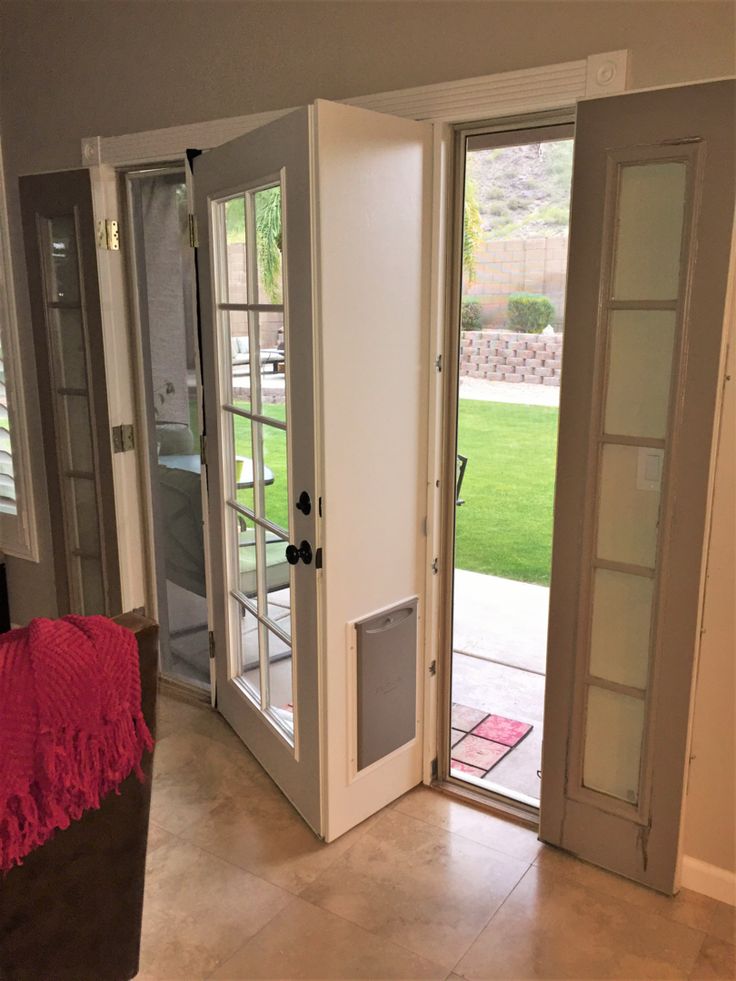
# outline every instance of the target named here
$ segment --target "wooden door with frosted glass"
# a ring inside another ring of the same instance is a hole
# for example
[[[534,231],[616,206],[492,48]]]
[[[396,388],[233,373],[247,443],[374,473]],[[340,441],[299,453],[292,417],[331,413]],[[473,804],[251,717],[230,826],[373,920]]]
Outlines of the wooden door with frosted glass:
[[[734,139],[736,83],[724,81],[580,103],[577,114],[556,496],[543,759],[540,837],[595,863],[670,894],[677,888],[677,861],[687,761],[689,717],[698,637],[704,550],[712,477],[712,452],[723,367],[723,324],[734,209]]]

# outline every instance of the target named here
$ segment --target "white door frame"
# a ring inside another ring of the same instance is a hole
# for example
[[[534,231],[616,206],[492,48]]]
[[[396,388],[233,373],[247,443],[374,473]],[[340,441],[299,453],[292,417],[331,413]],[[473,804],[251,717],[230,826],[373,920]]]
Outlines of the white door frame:
[[[617,50],[569,62],[346,99],[344,103],[433,123],[432,235],[429,316],[431,369],[426,401],[428,414],[427,561],[425,596],[424,660],[426,669],[423,782],[430,783],[437,754],[438,680],[429,667],[438,660],[442,598],[436,561],[441,553],[443,530],[441,481],[446,423],[444,376],[439,370],[447,348],[448,256],[448,222],[452,207],[453,126],[467,122],[572,108],[579,100],[617,94],[627,90],[628,50]],[[120,171],[152,164],[184,163],[187,149],[209,150],[291,111],[286,109],[113,137],[92,137],[81,140],[82,163],[90,169],[95,219],[120,219],[117,180]],[[101,252],[99,258],[103,332],[107,365],[116,364],[110,395],[111,424],[134,422],[137,409],[135,348],[121,252]],[[145,606],[151,592],[148,555],[152,546],[148,530],[151,526],[139,490],[144,473],[138,453],[116,454],[115,489],[118,516],[123,600],[125,609]]]

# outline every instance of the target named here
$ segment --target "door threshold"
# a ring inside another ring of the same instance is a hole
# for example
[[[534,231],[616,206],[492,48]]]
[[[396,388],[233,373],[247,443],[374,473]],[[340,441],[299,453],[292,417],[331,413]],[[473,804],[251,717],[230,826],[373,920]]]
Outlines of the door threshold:
[[[472,786],[449,778],[444,780],[437,780],[431,784],[431,788],[450,797],[456,798],[475,807],[522,824],[534,830],[538,830],[539,824],[539,812],[537,808],[497,796],[491,793],[478,790]]]
[[[212,705],[209,690],[194,683],[190,683],[160,674],[159,677],[159,689],[160,693],[173,697],[181,701],[186,701],[206,704],[208,706]]]

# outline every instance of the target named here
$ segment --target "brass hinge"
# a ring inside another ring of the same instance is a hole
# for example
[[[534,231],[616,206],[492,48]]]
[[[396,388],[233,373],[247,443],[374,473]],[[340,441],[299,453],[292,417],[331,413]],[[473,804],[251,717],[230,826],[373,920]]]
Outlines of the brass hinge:
[[[431,567],[433,574],[437,575],[439,571],[439,561],[437,557],[435,557],[432,562]]]
[[[438,759],[435,757],[431,762],[430,766],[431,768],[431,776],[432,780],[437,780],[438,776]]]
[[[188,216],[188,230],[189,244],[191,248],[197,248],[198,244],[197,223],[195,215],[190,213]]]
[[[120,247],[119,230],[119,224],[117,220],[111,219],[105,219],[97,221],[97,245],[100,249],[112,251],[119,251]]]
[[[215,640],[213,631],[209,631],[208,633],[209,655],[210,659],[215,659]]]
[[[439,374],[442,370],[442,354],[438,354],[434,362],[435,369]]]
[[[134,428],[132,424],[121,424],[111,428],[113,453],[119,453],[129,451],[134,449]]]
[[[429,673],[431,676],[435,676],[437,672],[437,664],[436,660],[432,660],[429,666]]]
[[[200,461],[202,465],[206,466],[207,462],[207,438],[205,434],[200,434]]]

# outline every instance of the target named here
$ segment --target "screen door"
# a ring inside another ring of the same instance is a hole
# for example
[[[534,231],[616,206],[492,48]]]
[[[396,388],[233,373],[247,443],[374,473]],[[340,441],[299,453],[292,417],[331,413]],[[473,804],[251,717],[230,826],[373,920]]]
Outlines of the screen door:
[[[541,838],[668,894],[674,891],[687,758],[689,714],[698,631],[702,567],[710,488],[711,455],[721,373],[724,309],[734,208],[734,82],[719,82],[585,102],[579,106],[576,127],[565,348],[566,370],[562,385],[542,777]]]
[[[207,449],[213,577],[214,628],[218,708],[316,832],[321,832],[317,668],[316,581],[319,556],[314,538],[318,502],[315,498],[309,142],[308,109],[304,109],[194,159],[194,174],[206,405]]]

